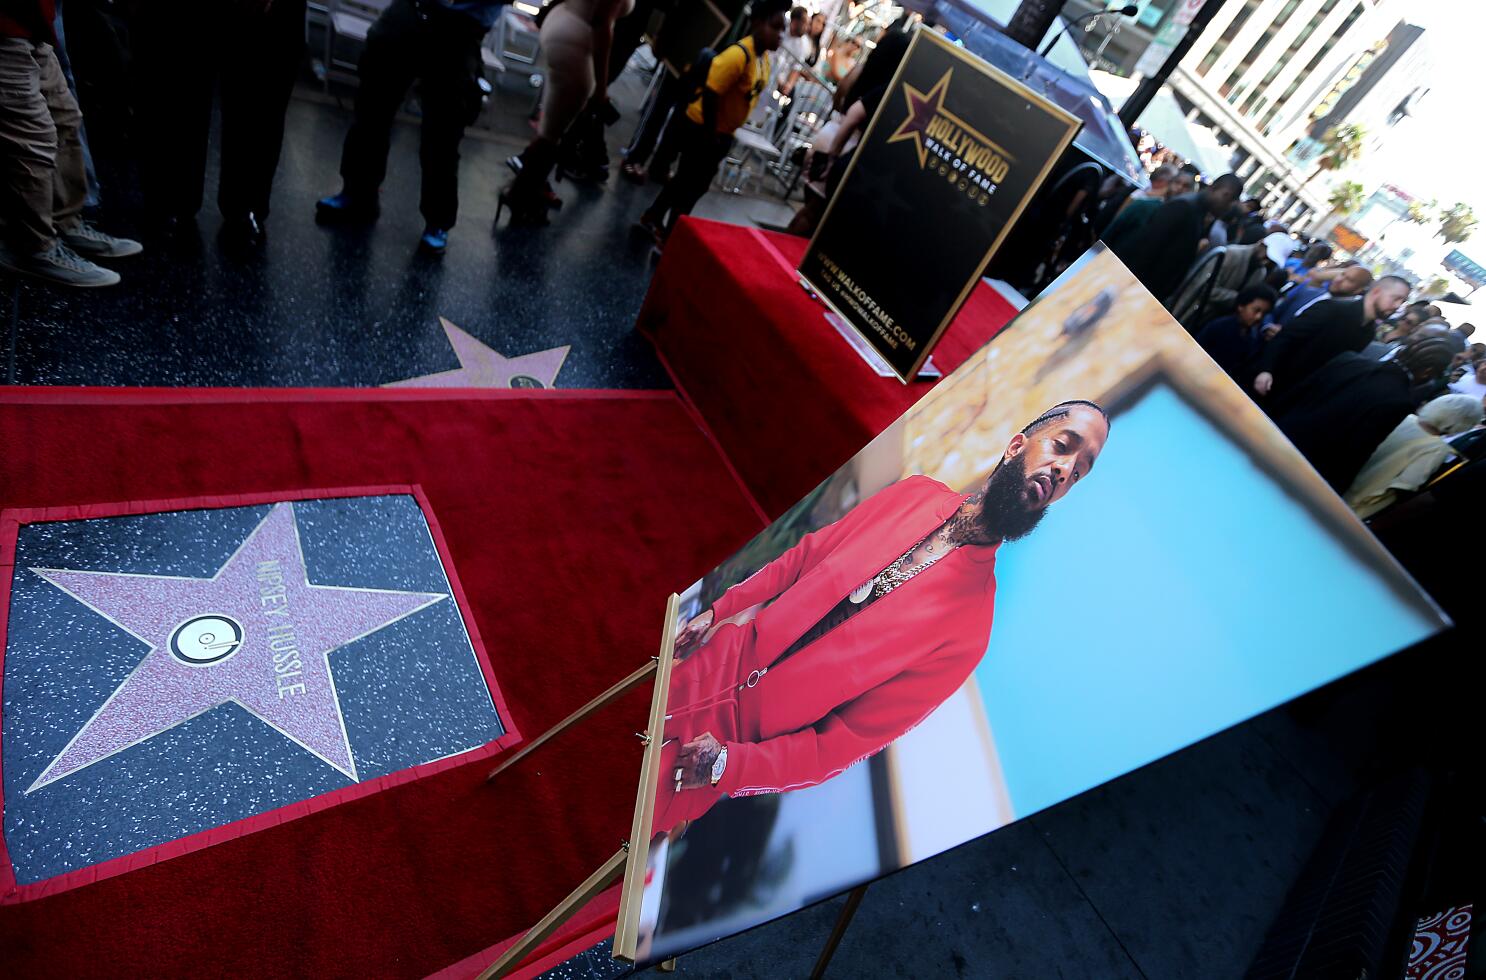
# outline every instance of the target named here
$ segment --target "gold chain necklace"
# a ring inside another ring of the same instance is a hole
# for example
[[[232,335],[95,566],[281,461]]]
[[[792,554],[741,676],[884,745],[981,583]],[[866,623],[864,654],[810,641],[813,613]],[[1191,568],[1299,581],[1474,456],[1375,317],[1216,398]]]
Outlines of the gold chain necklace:
[[[849,595],[850,602],[860,605],[870,597],[881,598],[919,574],[952,552],[958,545],[950,543],[951,526],[956,522],[952,521],[916,542],[901,556],[880,573],[857,587]],[[932,537],[937,537],[940,543],[950,545],[936,555],[933,543],[928,546],[929,556],[925,560],[905,570],[903,567],[915,552]]]

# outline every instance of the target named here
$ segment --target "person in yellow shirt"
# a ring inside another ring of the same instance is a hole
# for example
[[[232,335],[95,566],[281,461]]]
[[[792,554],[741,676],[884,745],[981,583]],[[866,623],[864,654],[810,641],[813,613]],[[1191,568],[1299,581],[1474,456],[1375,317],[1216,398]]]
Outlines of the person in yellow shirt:
[[[749,35],[714,55],[703,88],[688,107],[679,137],[680,155],[676,173],[649,208],[641,216],[635,227],[654,237],[659,248],[681,215],[688,214],[703,196],[732,145],[734,132],[748,117],[771,76],[769,53],[780,49],[791,0],[753,0]]]

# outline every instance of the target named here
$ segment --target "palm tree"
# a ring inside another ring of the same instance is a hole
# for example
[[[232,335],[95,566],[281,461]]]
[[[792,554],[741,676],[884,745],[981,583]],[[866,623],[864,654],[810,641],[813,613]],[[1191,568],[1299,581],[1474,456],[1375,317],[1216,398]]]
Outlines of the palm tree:
[[[1363,205],[1365,198],[1365,192],[1363,187],[1360,183],[1353,181],[1346,181],[1336,186],[1332,191],[1328,199],[1329,204],[1338,215],[1347,216],[1359,210]]]
[[[1448,280],[1441,276],[1436,276],[1425,284],[1420,291],[1421,296],[1429,298],[1437,298],[1442,297],[1449,291],[1450,285]]]
[[[1438,207],[1438,202],[1434,198],[1428,201],[1416,200],[1408,204],[1405,216],[1409,222],[1421,225],[1426,225],[1433,219],[1434,213]]]
[[[1320,140],[1323,150],[1317,168],[1306,180],[1302,186],[1306,185],[1323,171],[1338,171],[1360,157],[1366,132],[1363,128],[1354,124],[1345,124],[1331,128]]]
[[[1409,203],[1404,212],[1391,218],[1378,234],[1379,239],[1383,238],[1391,227],[1400,220],[1423,226],[1428,224],[1434,219],[1438,204],[1437,200],[1431,199],[1427,201],[1415,200]]]
[[[1475,216],[1471,207],[1458,201],[1440,216],[1440,228],[1435,234],[1449,244],[1463,243],[1470,238],[1479,222]]]

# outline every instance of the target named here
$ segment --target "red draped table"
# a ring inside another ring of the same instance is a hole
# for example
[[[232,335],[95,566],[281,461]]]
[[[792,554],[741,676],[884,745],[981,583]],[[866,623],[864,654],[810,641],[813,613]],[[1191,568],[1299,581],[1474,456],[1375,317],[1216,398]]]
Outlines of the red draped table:
[[[769,516],[778,516],[833,472],[928,391],[932,381],[907,383],[878,376],[824,318],[826,308],[801,287],[794,271],[808,243],[803,238],[689,218],[676,227],[639,316],[638,328],[650,339],[677,386],[715,436],[743,482]],[[1017,312],[1009,301],[984,282],[979,283],[932,353],[933,364],[947,375],[998,332]]]

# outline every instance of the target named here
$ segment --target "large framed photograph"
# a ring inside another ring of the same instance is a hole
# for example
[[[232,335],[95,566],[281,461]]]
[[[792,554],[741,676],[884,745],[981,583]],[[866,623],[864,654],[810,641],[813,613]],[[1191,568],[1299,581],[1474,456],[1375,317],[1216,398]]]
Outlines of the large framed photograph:
[[[1079,128],[1078,118],[932,30],[919,28],[912,39],[797,269],[807,285],[873,347],[904,382],[913,379],[981,276],[984,269]]]
[[[647,965],[755,926],[927,858],[1104,783],[1427,638],[1448,624],[1442,614],[1281,434],[1114,257],[1100,246],[1077,263],[1004,331],[784,516],[682,595],[668,682],[658,691],[659,763],[641,792],[650,819],[632,843],[615,955]]]

